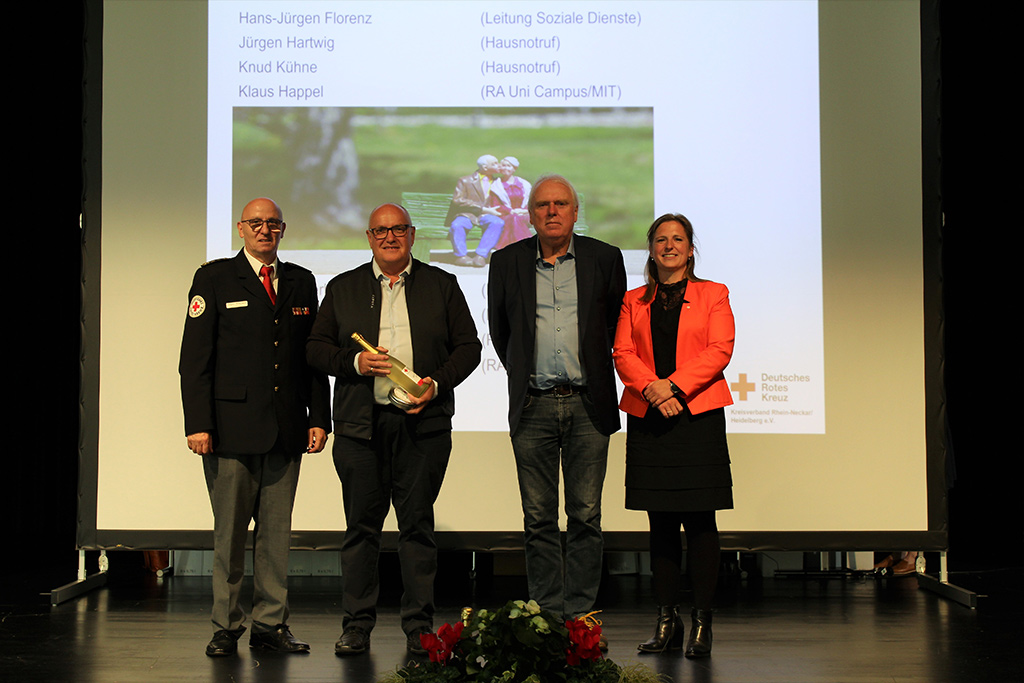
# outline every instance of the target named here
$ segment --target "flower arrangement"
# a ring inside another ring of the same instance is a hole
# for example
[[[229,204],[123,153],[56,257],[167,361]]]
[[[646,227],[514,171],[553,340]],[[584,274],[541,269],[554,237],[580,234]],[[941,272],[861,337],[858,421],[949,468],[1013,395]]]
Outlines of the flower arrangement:
[[[599,646],[601,635],[601,624],[590,615],[576,620],[563,621],[552,613],[541,609],[535,601],[513,600],[495,611],[483,609],[475,612],[464,610],[463,622],[443,625],[436,634],[423,634],[420,639],[429,656],[429,662],[412,663],[387,675],[383,680],[390,683],[455,682],[505,683],[650,683],[666,680],[645,667],[638,665],[624,669],[602,655]]]

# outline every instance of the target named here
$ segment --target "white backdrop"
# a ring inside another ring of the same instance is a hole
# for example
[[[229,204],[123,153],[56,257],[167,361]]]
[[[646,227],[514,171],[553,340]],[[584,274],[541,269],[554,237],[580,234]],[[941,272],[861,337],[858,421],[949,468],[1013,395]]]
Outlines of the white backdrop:
[[[726,379],[757,386],[729,412],[736,509],[719,514],[722,530],[925,530],[926,520],[921,225],[920,52],[917,2],[815,3],[682,3],[685,20],[666,20],[673,3],[514,3],[516,11],[640,13],[642,24],[551,27],[483,24],[489,3],[300,3],[316,15],[349,6],[381,23],[338,28],[336,55],[323,59],[324,106],[481,106],[481,35],[558,34],[561,80],[620,84],[621,99],[590,106],[649,106],[655,111],[655,212],[682,211],[697,223],[702,250],[701,276],[729,284],[738,325],[736,353]],[[199,460],[185,448],[176,367],[189,283],[198,264],[231,248],[216,238],[230,229],[240,208],[230,206],[230,131],[221,129],[237,99],[237,86],[212,87],[206,56],[234,64],[241,37],[227,34],[235,3],[223,2],[208,16],[204,3],[108,1],[105,5],[102,288],[96,528],[100,529],[205,530],[213,526]],[[436,517],[440,530],[509,531],[521,528],[521,512],[504,415],[503,377],[478,371],[458,393],[458,434]],[[421,67],[418,63],[387,64],[389,41],[405,39],[410,26],[427,27],[420,35],[445,36],[424,48],[443,67],[473,46],[473,79],[463,90],[429,88],[403,92],[400,101],[388,101],[387,73]],[[293,525],[297,531],[344,528],[338,480],[327,453],[304,460]],[[603,525],[609,531],[645,530],[645,516],[622,509],[624,434],[611,440]],[[772,404],[762,386],[794,374],[813,378],[786,391],[808,415],[777,417],[776,423],[755,422]],[[484,272],[460,275],[462,287],[481,312]],[[283,33],[328,35],[326,26],[289,27]],[[174,36],[157,49],[140,35]],[[283,252],[281,257],[303,263],[315,255]],[[223,11],[225,28],[207,26]],[[333,273],[329,266],[318,268],[322,283]],[[582,44],[608,57],[595,60]]]

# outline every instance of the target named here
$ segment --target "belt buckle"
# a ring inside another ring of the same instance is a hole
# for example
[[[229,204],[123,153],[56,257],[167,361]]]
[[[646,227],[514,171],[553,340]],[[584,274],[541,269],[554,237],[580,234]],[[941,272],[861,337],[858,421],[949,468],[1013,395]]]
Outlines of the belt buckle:
[[[563,384],[561,385],[557,385],[551,389],[551,393],[557,396],[569,396],[573,394],[573,389],[571,384]]]

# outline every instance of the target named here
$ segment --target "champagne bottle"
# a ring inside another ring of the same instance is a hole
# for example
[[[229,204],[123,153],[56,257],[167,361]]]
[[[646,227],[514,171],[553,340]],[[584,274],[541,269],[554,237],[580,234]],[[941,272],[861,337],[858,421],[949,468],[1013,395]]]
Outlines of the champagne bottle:
[[[428,387],[426,383],[400,360],[389,354],[388,359],[392,366],[388,378],[397,385],[410,394],[418,398],[424,394]],[[353,332],[351,337],[370,353],[378,354],[381,352],[373,346],[361,335],[357,332]]]

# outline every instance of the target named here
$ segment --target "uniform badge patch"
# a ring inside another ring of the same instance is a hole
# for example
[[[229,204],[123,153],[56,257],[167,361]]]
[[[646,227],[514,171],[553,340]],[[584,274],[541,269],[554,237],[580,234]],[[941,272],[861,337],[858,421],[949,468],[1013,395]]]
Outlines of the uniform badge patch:
[[[189,317],[196,318],[200,316],[205,310],[206,306],[205,301],[201,295],[195,295],[190,302],[188,312]]]

